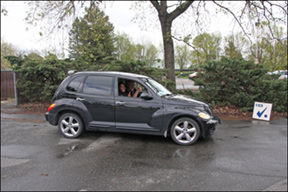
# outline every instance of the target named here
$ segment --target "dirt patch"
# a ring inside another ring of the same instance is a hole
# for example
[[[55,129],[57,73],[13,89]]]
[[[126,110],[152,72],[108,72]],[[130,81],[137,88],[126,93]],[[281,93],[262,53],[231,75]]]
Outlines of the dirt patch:
[[[28,103],[24,104],[21,104],[16,107],[19,108],[25,111],[25,113],[32,114],[45,114],[48,110],[48,106],[49,108],[50,103]]]
[[[50,104],[51,103],[30,103],[15,105],[15,100],[13,99],[10,99],[6,100],[2,100],[1,103],[1,113],[12,114],[45,114]]]
[[[45,120],[37,119],[25,119],[11,118],[4,118],[6,117],[2,118],[1,116],[1,119],[9,120],[18,121],[33,122],[45,122]]]
[[[222,119],[231,120],[250,120],[254,119],[252,117],[253,112],[243,112],[241,109],[234,106],[223,106],[218,105],[214,106],[213,105],[213,109],[214,113]],[[278,112],[272,111],[271,114],[270,120],[276,120],[280,118],[287,118],[287,112],[280,113]]]
[[[1,103],[1,113],[14,114],[45,114],[50,104],[51,103],[31,103],[21,104],[17,106],[13,105],[6,107],[2,108],[2,104],[3,102],[2,100]],[[215,105],[213,108],[214,113],[222,119],[229,120],[252,120],[252,112],[244,112],[239,108],[232,106],[226,106]],[[271,113],[271,120],[276,120],[280,118],[287,118],[287,112],[280,113],[273,111]],[[6,101],[5,99],[5,103],[13,102],[13,100],[11,101],[12,100]]]

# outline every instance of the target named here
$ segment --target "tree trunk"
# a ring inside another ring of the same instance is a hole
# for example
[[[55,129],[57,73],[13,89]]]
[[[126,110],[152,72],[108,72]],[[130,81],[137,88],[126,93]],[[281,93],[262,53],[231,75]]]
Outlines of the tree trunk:
[[[174,55],[174,48],[172,36],[171,32],[173,20],[187,10],[187,8],[195,1],[189,0],[191,1],[183,1],[185,2],[180,1],[180,5],[177,6],[172,12],[168,13],[168,11],[167,0],[156,1],[154,0],[150,0],[151,4],[154,6],[158,13],[159,21],[160,19],[162,33],[164,49],[164,59],[165,67],[168,71],[166,78],[171,80],[175,83],[175,76]]]
[[[174,56],[174,47],[173,40],[171,34],[172,22],[170,23],[166,21],[162,21],[161,24],[162,33],[164,49],[164,58],[165,68],[168,69],[167,75],[166,78],[175,82],[175,75]]]

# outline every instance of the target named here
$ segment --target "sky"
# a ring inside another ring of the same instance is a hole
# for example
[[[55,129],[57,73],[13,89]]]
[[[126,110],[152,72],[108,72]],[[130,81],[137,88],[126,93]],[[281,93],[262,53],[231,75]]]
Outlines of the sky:
[[[40,30],[40,26],[32,27],[26,24],[25,19],[27,14],[26,12],[30,7],[22,1],[1,1],[1,8],[4,7],[8,12],[7,16],[1,15],[1,37],[5,42],[10,43],[19,49],[28,50],[36,50],[40,51],[43,50],[61,52],[61,47],[68,48],[68,31],[57,32],[48,38],[44,39],[39,34]],[[104,10],[105,14],[109,16],[111,22],[114,26],[114,31],[128,34],[132,39],[134,43],[141,43],[147,41],[153,43],[157,48],[162,42],[162,36],[159,22],[156,14],[150,14],[151,9],[143,9],[143,13],[134,9],[130,9],[132,3],[136,3],[130,1],[126,2],[122,1],[116,1],[111,4],[113,5],[107,3]],[[215,16],[211,22],[209,27],[206,32],[214,32],[219,31],[222,35],[222,37],[228,34],[233,29],[234,23],[227,16],[225,17]],[[193,27],[188,23],[181,23],[181,20],[177,18],[173,23],[176,29],[175,32],[181,34],[191,30],[192,34]],[[133,17],[138,14],[139,17],[145,15],[147,18],[143,20],[132,21]],[[65,52],[67,57],[67,49]],[[25,29],[29,27],[28,31]],[[146,30],[142,29],[146,27]]]

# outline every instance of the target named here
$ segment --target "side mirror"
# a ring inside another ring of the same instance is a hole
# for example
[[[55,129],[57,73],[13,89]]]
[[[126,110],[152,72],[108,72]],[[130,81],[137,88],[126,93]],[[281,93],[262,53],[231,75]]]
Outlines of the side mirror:
[[[154,98],[150,96],[149,96],[147,92],[143,92],[142,94],[141,92],[140,98],[146,100],[150,100]]]

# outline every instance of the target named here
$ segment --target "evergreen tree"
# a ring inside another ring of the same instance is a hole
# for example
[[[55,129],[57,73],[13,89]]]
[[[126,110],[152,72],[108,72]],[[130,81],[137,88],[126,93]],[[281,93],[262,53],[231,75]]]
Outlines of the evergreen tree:
[[[115,37],[114,36],[114,29],[113,25],[109,21],[109,17],[105,15],[106,14],[93,4],[89,8],[85,8],[86,15],[82,18],[76,18],[73,24],[69,34],[69,49],[70,57],[75,59],[81,57],[88,64],[92,64],[96,65],[97,64],[102,63],[104,58],[112,56],[115,49],[114,46]]]

